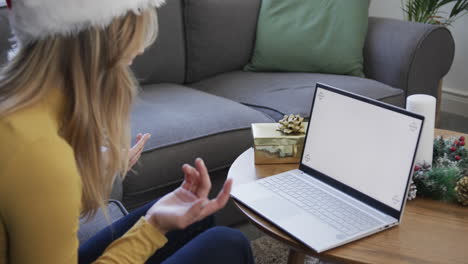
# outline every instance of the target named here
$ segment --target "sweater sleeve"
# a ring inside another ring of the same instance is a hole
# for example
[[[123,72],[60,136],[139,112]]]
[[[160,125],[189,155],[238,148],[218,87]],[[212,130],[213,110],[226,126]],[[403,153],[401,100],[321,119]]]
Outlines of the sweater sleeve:
[[[74,263],[78,263],[78,245],[77,234],[81,204],[81,179],[78,172],[71,147],[62,140],[54,139],[37,140],[31,144],[26,144],[13,155],[4,171],[6,180],[0,189],[2,200],[1,212],[8,234],[8,244],[10,264],[30,263],[43,264]],[[96,263],[142,263],[158,249],[166,243],[166,238],[156,229],[142,219],[122,237],[112,243]]]
[[[166,237],[150,224],[142,217],[126,234],[119,239],[115,241],[109,246],[101,257],[94,263],[97,264],[113,263],[117,264],[126,263],[144,263],[147,259],[150,256],[158,249],[162,247],[167,241]]]

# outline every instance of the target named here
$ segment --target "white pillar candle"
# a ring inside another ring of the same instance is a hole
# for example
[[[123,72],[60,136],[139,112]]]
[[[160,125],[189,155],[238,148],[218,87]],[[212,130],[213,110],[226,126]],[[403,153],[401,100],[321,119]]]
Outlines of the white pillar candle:
[[[436,98],[432,96],[428,95],[420,94],[415,94],[417,95],[412,95],[407,98],[407,110],[424,116],[425,119],[421,136],[417,153],[416,158],[416,164],[422,164],[427,163],[432,165],[433,153],[434,130],[435,128],[436,102]]]

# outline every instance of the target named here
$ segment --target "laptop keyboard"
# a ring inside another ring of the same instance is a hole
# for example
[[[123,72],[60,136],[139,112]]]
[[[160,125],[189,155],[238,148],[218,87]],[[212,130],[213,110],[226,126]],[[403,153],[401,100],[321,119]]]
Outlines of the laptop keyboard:
[[[380,222],[332,195],[306,183],[293,175],[284,174],[282,177],[268,177],[257,182],[267,188],[297,205],[343,233],[350,235],[354,234],[380,224]]]

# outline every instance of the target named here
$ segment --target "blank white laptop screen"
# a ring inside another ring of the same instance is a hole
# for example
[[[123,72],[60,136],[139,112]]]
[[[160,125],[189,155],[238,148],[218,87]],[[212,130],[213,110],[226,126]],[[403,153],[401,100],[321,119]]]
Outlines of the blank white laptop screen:
[[[422,124],[421,120],[361,101],[330,91],[317,87],[317,93],[311,117],[302,163],[387,205],[400,211],[402,204],[419,134],[419,128]]]

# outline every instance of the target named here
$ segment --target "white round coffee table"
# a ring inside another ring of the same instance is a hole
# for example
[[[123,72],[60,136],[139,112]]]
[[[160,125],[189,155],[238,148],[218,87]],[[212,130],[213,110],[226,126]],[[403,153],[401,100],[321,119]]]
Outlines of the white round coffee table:
[[[339,261],[348,263],[464,263],[468,258],[468,254],[465,247],[468,235],[468,208],[432,200],[418,198],[407,203],[403,220],[400,226],[388,230],[334,249],[318,254],[295,239],[253,211],[234,200],[237,206],[255,226],[270,236],[288,245],[290,250],[288,263],[304,263],[305,255],[315,256],[324,259]],[[297,164],[254,165],[254,151],[251,147],[238,157],[232,165],[228,173],[228,178],[234,178],[234,185],[246,183],[283,172],[298,168]],[[436,130],[436,135],[450,136],[455,135],[463,135],[468,138],[466,134],[443,130]],[[439,242],[434,243],[433,238]]]

